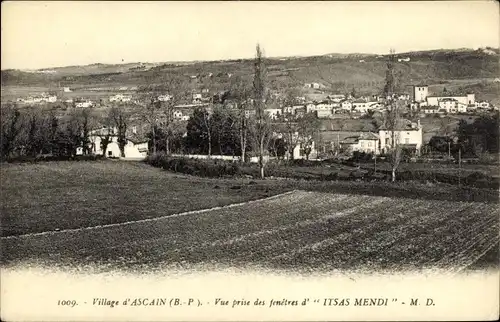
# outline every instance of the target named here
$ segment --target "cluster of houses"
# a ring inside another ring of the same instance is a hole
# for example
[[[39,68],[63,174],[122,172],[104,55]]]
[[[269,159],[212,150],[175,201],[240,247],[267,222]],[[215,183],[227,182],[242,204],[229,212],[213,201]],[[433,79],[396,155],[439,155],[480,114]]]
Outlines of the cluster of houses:
[[[57,102],[57,96],[52,94],[42,93],[41,95],[37,96],[29,96],[25,98],[18,98],[17,101],[18,103],[27,104],[36,104],[49,103],[53,103]]]
[[[315,102],[306,102],[290,106],[286,106],[281,108],[270,108],[265,111],[274,119],[275,119],[282,115],[290,115],[299,117],[307,113],[314,113],[319,118],[332,118],[335,114],[348,113],[352,113],[360,115],[366,114],[370,111],[383,111],[385,108],[383,104],[383,98],[377,95],[365,96],[355,98],[350,95],[337,94],[327,96],[326,100]],[[403,94],[394,95],[398,99],[405,100],[409,100],[409,94]]]
[[[473,113],[481,109],[486,110],[494,108],[488,101],[476,101],[474,93],[468,93],[461,95],[446,95],[446,93],[439,95],[429,95],[429,90],[427,85],[417,85],[412,87],[412,93],[411,100],[412,98],[411,108],[419,110],[425,114],[442,114]]]

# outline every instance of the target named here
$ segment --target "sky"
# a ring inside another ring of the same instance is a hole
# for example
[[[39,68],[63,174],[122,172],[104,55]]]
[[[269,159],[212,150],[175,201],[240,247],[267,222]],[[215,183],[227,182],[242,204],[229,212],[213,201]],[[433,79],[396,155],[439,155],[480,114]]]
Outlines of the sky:
[[[146,2],[63,1],[59,2],[39,1],[2,2],[1,15],[1,68],[32,69],[98,63],[159,62],[248,58],[254,57],[255,47],[258,42],[268,57],[317,55],[331,53],[387,53],[392,47],[398,52],[444,48],[458,48],[499,47],[499,6],[497,1],[456,1],[340,2]]]

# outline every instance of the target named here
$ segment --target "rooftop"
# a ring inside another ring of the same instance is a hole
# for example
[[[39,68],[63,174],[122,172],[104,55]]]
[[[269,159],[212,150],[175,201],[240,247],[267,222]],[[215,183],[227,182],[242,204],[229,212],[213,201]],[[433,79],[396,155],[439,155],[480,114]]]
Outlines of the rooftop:
[[[362,133],[359,137],[360,140],[377,140],[379,139],[379,135],[376,134],[371,132],[366,132],[368,133]]]

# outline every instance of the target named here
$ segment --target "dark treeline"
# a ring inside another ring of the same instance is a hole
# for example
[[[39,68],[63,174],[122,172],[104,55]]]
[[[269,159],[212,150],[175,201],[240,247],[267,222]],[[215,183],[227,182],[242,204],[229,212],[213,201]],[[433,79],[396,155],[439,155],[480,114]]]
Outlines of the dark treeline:
[[[82,155],[92,154],[90,137],[91,131],[99,127],[120,127],[126,126],[126,113],[118,108],[111,108],[106,116],[100,116],[94,110],[86,109],[74,110],[62,116],[57,117],[54,112],[36,108],[30,108],[20,109],[12,105],[2,106],[1,113],[1,135],[0,156],[2,160],[19,157],[31,157],[35,158],[41,155],[47,155],[63,157],[74,157],[77,153],[78,148],[82,149]],[[118,133],[118,140],[122,155],[125,145],[125,129]],[[102,146],[110,143],[109,134],[102,138]],[[105,151],[106,146],[99,147]]]

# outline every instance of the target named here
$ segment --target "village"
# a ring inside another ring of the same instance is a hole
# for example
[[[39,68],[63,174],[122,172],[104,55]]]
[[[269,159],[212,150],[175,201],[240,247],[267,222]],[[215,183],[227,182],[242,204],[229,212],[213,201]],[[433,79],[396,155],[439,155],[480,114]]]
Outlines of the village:
[[[323,121],[334,120],[341,122],[345,120],[383,119],[387,107],[383,104],[388,98],[380,94],[366,95],[358,95],[354,89],[348,94],[331,94],[324,84],[317,82],[303,84],[304,91],[313,91],[313,95],[296,96],[285,100],[285,94],[273,90],[271,103],[266,105],[264,111],[276,125],[296,122],[307,115]],[[405,87],[404,91],[392,95],[392,99],[399,101],[404,105],[404,113],[407,117],[398,130],[398,136],[401,144],[417,156],[421,154],[422,146],[428,143],[424,141],[422,118],[459,115],[466,116],[475,116],[494,111],[498,111],[498,107],[483,100],[476,100],[476,93],[450,93],[445,90],[441,93],[430,93],[428,85],[411,85]],[[296,132],[296,145],[290,153],[286,154],[286,158],[301,159],[299,158],[318,159],[328,157],[327,150],[331,150],[329,155],[352,155],[354,151],[377,155],[385,154],[390,146],[388,131],[380,123],[378,127],[363,131],[350,131],[346,129],[334,137],[325,129],[307,137]],[[237,112],[238,104],[231,96],[230,91],[211,92],[207,87],[200,90],[194,90],[181,103],[170,93],[156,94],[152,96],[153,100],[168,105],[171,119],[181,124],[187,124],[195,109],[205,109],[210,115],[216,105]],[[70,87],[63,87],[59,98],[54,92],[17,99],[18,104],[29,105],[56,104],[60,101],[72,108],[88,108],[105,109],[110,106],[139,105],[143,104],[137,94],[138,86],[114,88],[118,93],[106,97],[97,102],[82,97],[66,99],[64,94],[73,93]],[[124,154],[125,158],[137,158],[146,157],[149,152],[143,123],[138,120],[130,126],[129,138]],[[100,139],[103,128],[96,128],[91,131],[92,153],[104,154],[100,147]],[[107,158],[120,156],[116,139],[117,129],[111,129],[111,136],[115,135],[115,141],[111,140],[106,154]],[[255,108],[243,108],[244,116],[248,118],[255,116]],[[282,131],[275,131],[274,136],[281,139],[286,136]],[[85,150],[80,146],[77,154],[82,154]],[[102,88],[90,88],[96,92]],[[303,152],[307,144],[308,153]],[[227,159],[230,157],[218,156]]]

